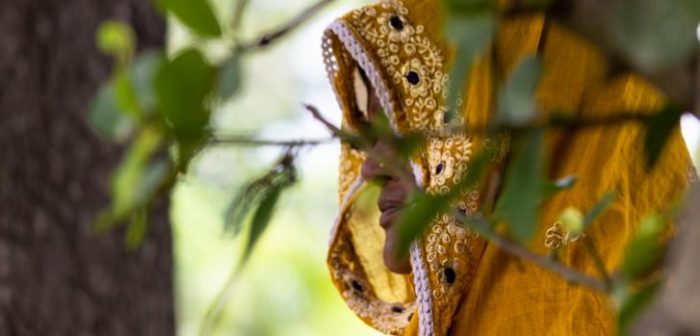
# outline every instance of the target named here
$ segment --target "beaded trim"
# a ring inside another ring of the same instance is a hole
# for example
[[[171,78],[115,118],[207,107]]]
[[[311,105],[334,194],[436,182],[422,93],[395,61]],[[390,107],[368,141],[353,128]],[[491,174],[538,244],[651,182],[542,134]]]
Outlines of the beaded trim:
[[[345,65],[360,67],[368,77],[394,132],[399,133],[415,131],[429,133],[442,130],[445,125],[445,104],[448,76],[443,72],[444,60],[441,50],[428,37],[422,25],[412,25],[408,19],[408,11],[400,1],[386,0],[375,5],[357,9],[344,18],[334,22],[324,34],[322,46],[326,70],[339,104],[348,118],[352,116],[347,99],[340,90],[339,71],[348,71]],[[473,251],[472,234],[455,224],[454,219],[442,225],[438,218],[431,226],[443,230],[448,239],[429,234],[426,238],[434,237],[431,241],[417,240],[410,247],[410,257],[417,300],[419,323],[420,336],[444,333],[450,321],[435,321],[439,312],[451,311],[457,303],[476,259],[469,251]],[[461,177],[471,156],[471,140],[463,135],[430,140],[427,157],[421,158],[422,162],[410,162],[417,184],[431,193],[444,192]],[[365,320],[371,320],[373,325],[382,331],[404,329],[383,320],[387,312],[370,308],[383,302],[358,301],[347,288],[341,291],[349,306]],[[349,276],[360,286],[364,275],[339,271],[349,265],[338,265],[331,256],[330,261],[337,284],[347,282],[342,276]],[[466,193],[459,207],[470,213],[476,209],[479,196],[477,191]],[[352,194],[352,188],[347,186],[352,178],[341,177],[341,194]],[[442,256],[447,247],[466,254],[457,258]],[[333,235],[340,235],[334,243],[342,245],[343,229],[335,227]],[[341,162],[341,172],[355,177],[356,172],[346,172]],[[446,281],[445,266],[452,272]],[[367,316],[367,307],[374,311]],[[346,124],[352,129],[352,121]],[[347,260],[345,256],[336,260]]]
[[[330,25],[329,31],[331,31],[337,36],[354,59],[367,75],[370,82],[375,89],[379,99],[392,128],[395,132],[399,133],[399,129],[396,120],[393,106],[389,97],[388,91],[382,78],[374,63],[369,59],[367,52],[357,40],[350,28],[342,21],[339,20]],[[341,106],[346,105],[340,102]],[[334,73],[337,72],[337,66]]]
[[[418,304],[419,322],[419,336],[434,336],[434,328],[433,313],[432,309],[433,305],[429,277],[427,268],[423,261],[422,251],[421,250],[418,241],[414,241],[410,247],[410,258],[412,267],[413,277],[416,294],[416,299]]]

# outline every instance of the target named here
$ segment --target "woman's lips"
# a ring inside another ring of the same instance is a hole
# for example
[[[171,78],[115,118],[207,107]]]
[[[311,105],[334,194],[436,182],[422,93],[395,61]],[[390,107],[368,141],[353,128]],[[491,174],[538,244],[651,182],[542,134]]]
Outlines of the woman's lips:
[[[400,208],[391,208],[381,212],[381,215],[379,221],[380,226],[386,230],[390,228],[393,224],[399,213]]]
[[[397,218],[400,211],[404,206],[405,201],[407,197],[407,190],[399,180],[395,179],[389,179],[383,187],[377,202],[378,207],[381,213],[380,220],[380,224],[385,230],[391,227],[396,218]]]
[[[388,229],[393,223],[396,218],[397,218],[400,211],[403,207],[404,203],[403,201],[392,198],[390,193],[383,192],[378,201],[378,207],[381,213],[380,220],[380,224],[384,229]]]

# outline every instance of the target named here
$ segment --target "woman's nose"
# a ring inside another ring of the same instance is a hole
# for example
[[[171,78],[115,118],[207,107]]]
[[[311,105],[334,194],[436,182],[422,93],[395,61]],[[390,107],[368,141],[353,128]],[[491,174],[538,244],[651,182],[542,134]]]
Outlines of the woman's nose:
[[[394,178],[386,168],[385,165],[386,160],[391,160],[391,146],[384,141],[380,140],[373,146],[373,152],[377,154],[381,157],[377,157],[374,155],[369,155],[361,167],[361,175],[362,179],[369,182],[377,180],[382,181],[389,180]]]

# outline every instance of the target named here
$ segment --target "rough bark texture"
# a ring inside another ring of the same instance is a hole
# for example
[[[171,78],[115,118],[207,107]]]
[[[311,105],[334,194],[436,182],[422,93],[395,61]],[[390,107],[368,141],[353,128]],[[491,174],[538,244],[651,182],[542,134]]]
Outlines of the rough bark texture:
[[[111,170],[121,157],[122,149],[98,138],[86,124],[87,107],[99,83],[109,76],[110,61],[99,54],[94,45],[94,34],[99,23],[109,17],[129,21],[134,25],[142,47],[163,45],[164,23],[151,7],[151,1],[133,0],[0,0],[0,335],[170,335],[174,333],[171,236],[165,200],[154,211],[146,241],[137,252],[125,252],[121,230],[97,236],[90,226],[96,213],[108,203],[108,185]]]

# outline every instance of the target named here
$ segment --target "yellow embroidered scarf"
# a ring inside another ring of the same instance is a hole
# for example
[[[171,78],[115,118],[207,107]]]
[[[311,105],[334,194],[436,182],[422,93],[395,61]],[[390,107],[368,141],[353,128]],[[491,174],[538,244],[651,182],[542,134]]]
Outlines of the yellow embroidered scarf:
[[[377,223],[376,192],[362,183],[359,172],[367,154],[342,143],[339,187],[340,213],[333,229],[328,257],[332,280],[349,307],[364,321],[384,333],[414,335],[574,335],[609,334],[615,331],[614,314],[606,296],[579,286],[570,285],[553,273],[513,258],[445,215],[436,218],[425,235],[410,248],[412,272],[409,276],[391,273],[383,264],[382,251],[384,233]],[[660,162],[650,174],[644,171],[642,127],[633,123],[613,128],[599,127],[576,132],[548,131],[546,144],[550,157],[549,177],[555,179],[576,174],[579,183],[547,201],[540,214],[539,229],[529,248],[544,255],[564,245],[561,262],[594,276],[598,273],[578,237],[569,236],[556,220],[563,210],[572,206],[587,212],[607,191],[619,194],[614,204],[581,239],[594,240],[609,270],[618,265],[623,249],[643,217],[656,210],[667,209],[686,187],[690,161],[679,131],[673,135]],[[329,77],[343,114],[343,129],[352,132],[360,127],[351,72],[360,66],[373,86],[394,131],[399,134],[415,131],[439,131],[451,121],[446,118],[446,90],[451,51],[442,39],[440,11],[437,0],[388,0],[354,10],[333,23],[323,35],[323,53]],[[623,111],[652,112],[664,102],[661,94],[634,74],[607,79],[607,65],[596,49],[537,13],[501,21],[491,57],[483,57],[472,70],[458,121],[470,126],[486,125],[493,111],[491,62],[508,74],[525,56],[540,53],[546,69],[537,93],[539,111],[545,114],[570,111],[585,116],[604,116]],[[474,155],[490,146],[495,147],[491,174],[497,174],[508,147],[502,141],[475,136],[432,137],[411,164],[419,186],[431,193],[442,193],[458,182]],[[487,193],[486,182],[465,193],[457,205],[466,215],[479,211]]]

